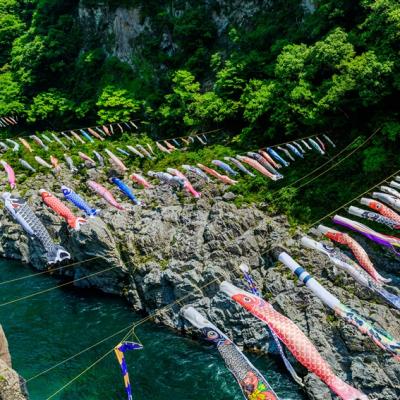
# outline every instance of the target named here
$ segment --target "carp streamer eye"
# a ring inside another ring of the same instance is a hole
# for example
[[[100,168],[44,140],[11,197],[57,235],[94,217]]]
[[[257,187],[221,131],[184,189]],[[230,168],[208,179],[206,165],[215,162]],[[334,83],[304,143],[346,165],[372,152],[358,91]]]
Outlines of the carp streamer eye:
[[[246,297],[243,297],[244,302],[249,303],[251,302],[251,298],[244,296]]]
[[[207,333],[207,337],[210,339],[214,339],[218,338],[218,334],[214,331],[210,331]]]

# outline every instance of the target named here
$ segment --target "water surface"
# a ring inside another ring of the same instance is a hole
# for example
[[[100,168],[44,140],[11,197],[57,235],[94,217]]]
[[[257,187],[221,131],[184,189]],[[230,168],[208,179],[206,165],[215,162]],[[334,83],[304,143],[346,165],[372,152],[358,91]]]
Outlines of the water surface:
[[[36,375],[127,326],[139,317],[130,311],[129,305],[121,299],[67,286],[6,306],[0,306],[0,321],[8,337],[14,368],[27,379]],[[147,322],[136,330],[146,349],[126,353],[135,400],[242,400],[241,392],[215,349],[206,343],[184,338],[165,328]],[[114,400],[126,398],[119,366],[112,352],[93,368],[53,398],[60,400]],[[27,382],[31,400],[43,400],[47,398],[114,347],[124,337],[122,333],[46,374]],[[55,286],[59,282],[55,278],[42,275],[4,285],[1,282],[36,273],[20,263],[0,260],[0,303]],[[304,399],[297,386],[292,382],[282,367],[267,357],[248,356],[267,378],[282,400]]]

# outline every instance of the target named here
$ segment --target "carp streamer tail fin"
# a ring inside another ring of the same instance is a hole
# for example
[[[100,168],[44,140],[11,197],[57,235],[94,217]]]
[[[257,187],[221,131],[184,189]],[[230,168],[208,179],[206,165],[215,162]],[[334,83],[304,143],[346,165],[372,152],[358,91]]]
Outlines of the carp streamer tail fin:
[[[59,245],[55,245],[47,254],[47,260],[49,264],[54,264],[62,261],[71,258],[70,253],[67,252],[63,247]]]
[[[72,228],[77,231],[80,230],[81,225],[88,223],[86,222],[88,221],[84,218],[80,217],[73,217],[75,218],[70,218],[68,221],[68,225]]]

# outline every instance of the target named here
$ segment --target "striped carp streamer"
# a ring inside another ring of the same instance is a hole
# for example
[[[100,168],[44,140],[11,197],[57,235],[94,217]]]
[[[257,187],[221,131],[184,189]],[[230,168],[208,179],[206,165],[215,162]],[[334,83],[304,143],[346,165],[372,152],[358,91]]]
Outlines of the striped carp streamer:
[[[73,204],[78,208],[83,211],[87,216],[92,217],[98,215],[100,211],[96,209],[93,208],[76,193],[70,188],[64,185],[60,188],[64,196],[64,198]]]
[[[197,192],[192,185],[188,178],[182,173],[178,170],[173,168],[167,168],[167,172],[179,178],[183,179],[184,183],[183,188],[190,194],[194,197],[196,198],[200,198],[201,197],[201,193]]]
[[[301,153],[297,147],[292,144],[290,144],[290,143],[286,145],[292,152],[294,154],[298,157],[300,158],[304,158],[304,156],[302,152]]]
[[[5,117],[0,117],[0,127],[5,127],[15,125],[19,122],[18,121],[17,117],[3,116]]]
[[[48,163],[39,156],[36,156],[34,157],[36,162],[42,166],[49,169],[53,169],[53,166]]]
[[[232,157],[224,157],[224,160],[230,162],[236,166],[240,171],[247,175],[254,177],[255,175],[251,172],[238,160]]]
[[[52,136],[55,141],[65,150],[69,149],[68,148],[61,140],[58,136],[53,133],[51,133]]]
[[[33,140],[41,147],[46,151],[48,151],[48,146],[43,143],[43,142],[38,136],[34,135],[30,135],[30,138]]]
[[[400,183],[395,181],[391,181],[390,184],[390,186],[396,189],[400,189]]]
[[[94,143],[94,141],[92,137],[83,129],[78,130],[81,132],[83,137],[91,143]]]
[[[307,148],[305,149],[312,150],[312,146],[311,148],[310,145],[303,139],[299,140],[303,143],[302,144]]]
[[[75,132],[71,130],[70,133],[76,140],[82,144],[85,144],[85,141]]]
[[[392,187],[384,186],[380,186],[380,190],[385,193],[398,198],[400,199],[400,192],[395,189]],[[396,182],[392,182],[390,183],[391,185]]]
[[[121,148],[117,147],[116,150],[122,154],[129,157],[130,155],[131,157],[131,154],[125,150]]]
[[[270,326],[268,325],[269,330],[285,366],[293,378],[300,386],[304,386],[301,378],[297,374],[287,358],[285,354],[280,341],[278,337]],[[250,273],[249,267],[245,264],[241,264],[239,267],[243,274],[247,288],[250,292],[256,296],[261,298],[261,294],[259,290]]]
[[[137,184],[142,186],[146,189],[148,189],[152,187],[152,185],[142,176],[139,174],[135,173],[130,176],[130,179],[136,183]]]
[[[205,172],[214,177],[218,179],[222,182],[226,184],[233,185],[237,183],[239,182],[237,181],[232,179],[225,175],[222,175],[220,174],[215,170],[211,168],[207,167],[202,164],[198,163],[197,166],[198,167]]]
[[[88,132],[95,137],[101,141],[104,141],[105,140],[104,137],[103,137],[98,133],[91,128],[88,128]]]
[[[284,252],[282,252],[278,257],[279,261],[281,262],[291,270],[323,303],[333,310],[335,314],[354,326],[363,334],[368,336],[377,346],[391,354],[398,360],[400,360],[400,342],[393,338],[390,334],[383,330],[375,328],[372,324],[361,316],[354,310],[340,302],[340,300],[327,290],[315,279],[294,260],[291,256]]]
[[[53,143],[53,140],[49,138],[46,134],[41,134],[42,138],[47,142],[49,143]]]
[[[164,147],[161,143],[157,142],[156,141],[156,146],[157,146],[159,150],[165,153],[169,153],[171,152],[168,148]]]
[[[373,192],[372,196],[373,198],[381,201],[387,204],[391,207],[398,211],[400,211],[400,199],[395,196],[379,192]]]
[[[143,346],[137,343],[133,342],[122,342],[117,345],[114,349],[114,351],[122,372],[124,383],[125,388],[128,400],[133,400],[132,391],[129,376],[127,364],[125,358],[125,351],[139,350],[143,349]]]
[[[108,154],[113,165],[123,173],[127,171],[128,169],[121,160],[121,159],[111,152],[110,150],[106,149],[105,148],[105,152]]]
[[[292,155],[288,150],[289,149],[284,148],[280,146],[278,146],[277,149],[285,153],[285,154],[290,160],[294,162],[296,161],[294,157]]]
[[[308,139],[308,140],[311,145],[319,154],[324,155],[325,153],[324,151],[316,141],[311,138]]]
[[[50,265],[71,258],[69,253],[61,246],[55,244],[47,230],[29,206],[25,199],[15,196],[7,192],[2,194],[2,200],[4,201],[5,207],[14,220],[18,222],[24,230],[31,238],[36,237],[42,245],[46,253],[47,261]]]
[[[58,215],[64,219],[68,223],[69,227],[77,231],[80,230],[81,225],[87,222],[84,218],[76,217],[69,208],[62,203],[59,199],[44,189],[40,189],[39,192],[44,203],[50,208]]]
[[[78,152],[78,156],[84,161],[85,165],[90,167],[94,167],[96,166],[96,162],[90,157],[89,156],[82,152]]]
[[[284,166],[286,167],[290,165],[287,161],[282,158],[276,151],[269,147],[269,148],[266,149],[269,154],[276,160]]]
[[[51,155],[50,158],[50,160],[55,172],[59,172],[61,169],[61,165],[60,167],[59,160],[57,158]]]
[[[323,134],[323,136],[328,143],[333,147],[336,148],[336,146],[334,142],[325,134]]]
[[[105,166],[104,159],[99,152],[98,152],[94,150],[93,149],[93,153],[99,163],[101,167],[104,167]]]
[[[177,150],[175,146],[174,146],[166,140],[164,140],[164,143],[170,151],[174,151]]]
[[[150,153],[149,151],[145,149],[142,145],[136,145],[136,148],[149,159],[152,160],[154,160],[154,158]]]
[[[320,224],[317,229],[320,232],[328,238],[335,242],[345,245],[350,249],[359,263],[369,274],[376,282],[381,283],[387,283],[391,281],[390,279],[386,279],[379,274],[376,270],[373,264],[368,255],[361,245],[355,240],[347,234],[335,230],[331,228],[326,227]]]
[[[298,327],[295,323],[275,310],[269,303],[255,295],[240,289],[225,280],[220,286],[221,291],[256,317],[271,326],[274,331],[282,342],[286,345],[296,359],[311,372],[317,376],[335,393],[343,400],[368,400],[368,397],[358,390],[349,385],[335,375],[329,364],[325,361],[312,343]]]
[[[322,254],[326,255],[333,264],[346,272],[357,282],[370,290],[384,299],[395,308],[400,309],[400,297],[389,292],[384,289],[381,284],[375,281],[353,260],[337,248],[329,246],[323,243],[319,242],[307,237],[303,237],[300,242],[304,247],[315,250]]]
[[[300,144],[295,141],[293,141],[292,144],[296,146],[302,154],[305,154],[306,152],[301,146]]]
[[[122,180],[116,177],[113,177],[110,179],[112,183],[114,183],[123,194],[127,197],[136,205],[140,205],[142,204],[136,197],[133,193],[129,186],[125,184]]]
[[[209,177],[199,168],[194,166],[188,165],[182,165],[182,167],[185,171],[190,172],[199,176],[208,182],[210,182],[211,181]]]
[[[78,170],[74,165],[72,158],[70,157],[66,154],[64,154],[64,158],[68,166],[69,170],[73,173],[79,172],[78,171]]]
[[[261,154],[252,152],[248,152],[247,155],[255,160],[259,163],[265,168],[279,179],[283,178],[283,176],[266,160]]]
[[[212,164],[220,168],[232,176],[237,176],[238,174],[238,172],[234,171],[229,165],[219,160],[212,160]]]
[[[123,211],[125,209],[122,205],[118,203],[110,191],[100,184],[94,181],[90,180],[87,183],[88,186],[99,195],[105,199],[109,204],[118,209]]]
[[[390,208],[382,203],[372,199],[365,198],[361,198],[360,203],[367,206],[376,211],[383,216],[390,219],[391,220],[396,221],[396,223],[400,224],[400,215],[398,214]]]
[[[259,150],[258,153],[262,155],[265,159],[267,161],[275,168],[278,169],[283,167],[273,159],[267,152],[263,150]]]
[[[388,235],[381,234],[358,222],[336,215],[332,218],[334,223],[341,225],[356,232],[361,234],[371,240],[381,245],[389,248],[394,251],[397,256],[400,256],[400,238]]]
[[[315,138],[316,140],[319,144],[323,151],[327,150],[326,149],[325,145],[322,141],[317,135]]]
[[[358,208],[358,207],[351,206],[348,210],[348,213],[359,217],[367,220],[382,224],[388,227],[393,230],[399,230],[400,228],[400,224],[395,221],[374,212]]]
[[[142,154],[139,150],[132,146],[128,145],[125,147],[127,147],[129,151],[130,151],[134,154],[140,157],[140,158],[144,158],[144,154]]]
[[[277,400],[279,399],[268,382],[263,376],[240,350],[226,335],[213,324],[205,318],[193,307],[184,307],[181,311],[183,316],[194,326],[200,330],[205,339],[215,345],[227,367],[238,383],[245,399],[252,400]]]
[[[272,180],[275,181],[279,179],[277,175],[273,174],[269,171],[257,161],[252,158],[244,156],[237,155],[236,158],[240,161],[245,163],[249,165],[265,176],[266,176]]]
[[[181,178],[177,176],[174,176],[169,173],[164,172],[160,172],[148,171],[148,176],[155,178],[156,178],[161,182],[165,184],[167,184],[175,188],[183,189],[184,185],[184,179]]]
[[[5,139],[7,143],[8,143],[13,146],[13,152],[17,152],[19,151],[20,145],[18,143],[13,140],[9,139]]]
[[[28,162],[23,159],[19,159],[19,163],[26,169],[30,170],[32,172],[36,172],[36,169],[31,166]]]
[[[8,181],[10,185],[10,188],[13,189],[16,187],[16,182],[15,173],[13,169],[8,163],[3,160],[0,161],[7,174],[8,178]]]
[[[61,132],[61,135],[66,138],[69,142],[71,142],[72,145],[75,146],[75,141],[69,136],[64,132]]]

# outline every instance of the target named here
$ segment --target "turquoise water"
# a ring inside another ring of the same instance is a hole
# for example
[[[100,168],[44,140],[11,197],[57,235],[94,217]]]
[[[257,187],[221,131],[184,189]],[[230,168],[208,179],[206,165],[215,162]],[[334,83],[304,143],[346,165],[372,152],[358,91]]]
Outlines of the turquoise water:
[[[8,337],[14,368],[27,379],[36,375],[127,326],[138,317],[130,311],[129,305],[120,299],[66,286],[20,302],[0,307],[0,321]],[[137,333],[144,345],[144,350],[126,353],[135,399],[142,400],[214,400],[242,399],[240,391],[218,354],[210,345],[180,336],[167,329],[147,323],[137,329]],[[52,398],[62,400],[113,400],[126,398],[118,363],[112,352],[93,368]],[[31,400],[44,400],[114,347],[123,336],[122,333],[89,351],[28,383]],[[27,267],[15,262],[0,260],[0,303],[55,286],[58,279],[42,275],[4,285],[1,282],[34,273]],[[280,397],[285,400],[304,399],[298,388],[275,362],[265,357],[258,358],[250,354],[250,358],[265,375]]]

